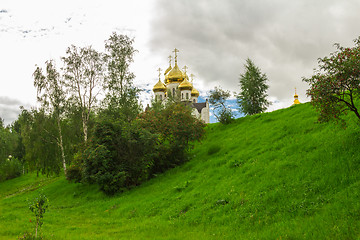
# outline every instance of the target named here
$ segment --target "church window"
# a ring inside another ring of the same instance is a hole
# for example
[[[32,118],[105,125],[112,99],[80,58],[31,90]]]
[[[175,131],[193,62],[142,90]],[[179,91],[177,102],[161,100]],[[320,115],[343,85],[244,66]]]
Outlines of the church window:
[[[175,97],[175,88],[173,88],[173,97]]]
[[[182,92],[182,99],[184,99],[184,94]]]
[[[162,95],[160,95],[160,100],[162,100]]]
[[[189,93],[186,93],[186,99],[189,99]]]

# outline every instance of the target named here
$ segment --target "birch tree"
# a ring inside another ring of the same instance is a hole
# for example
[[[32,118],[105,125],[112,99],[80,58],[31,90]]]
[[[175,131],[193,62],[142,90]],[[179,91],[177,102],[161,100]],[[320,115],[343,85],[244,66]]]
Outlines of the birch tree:
[[[33,74],[34,80],[34,85],[37,89],[37,98],[44,108],[50,111],[54,116],[56,123],[57,127],[58,135],[53,137],[56,141],[57,144],[60,149],[63,169],[66,176],[66,165],[64,149],[63,138],[61,124],[61,119],[64,112],[64,108],[66,100],[66,94],[64,88],[64,83],[56,69],[56,68],[52,60],[48,60],[50,61],[46,61],[46,72],[44,76],[43,70],[38,66]]]
[[[86,142],[88,138],[88,126],[91,113],[95,108],[97,103],[97,99],[103,88],[104,79],[103,74],[103,67],[104,61],[103,54],[96,51],[91,46],[87,47],[79,48],[73,45],[67,49],[66,54],[67,56],[62,58],[65,65],[63,69],[65,79],[65,83],[69,91],[71,101],[80,109],[81,113],[82,123],[84,142]]]

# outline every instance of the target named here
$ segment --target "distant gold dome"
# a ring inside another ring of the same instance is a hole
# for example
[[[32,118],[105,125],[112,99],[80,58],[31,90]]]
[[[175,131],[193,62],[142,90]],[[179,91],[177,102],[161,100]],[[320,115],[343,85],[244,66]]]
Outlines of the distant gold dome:
[[[178,65],[175,62],[175,65],[169,73],[168,76],[168,81],[171,82],[182,82],[184,80],[184,76],[183,72],[179,69]]]
[[[193,87],[191,92],[191,96],[198,97],[199,97],[199,93],[198,90]]]
[[[192,90],[193,87],[191,83],[185,78],[181,83],[179,86],[179,89],[182,90]]]
[[[166,86],[159,80],[155,85],[153,88],[153,91],[156,92],[166,92]]]
[[[293,105],[298,104],[300,104],[300,101],[298,100],[298,96],[296,92],[296,88],[295,87],[295,92]]]

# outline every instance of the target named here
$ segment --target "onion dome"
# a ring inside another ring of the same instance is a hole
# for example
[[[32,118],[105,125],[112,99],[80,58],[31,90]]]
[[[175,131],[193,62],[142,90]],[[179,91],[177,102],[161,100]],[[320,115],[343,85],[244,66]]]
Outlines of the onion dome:
[[[174,82],[182,82],[184,79],[184,75],[182,71],[179,68],[177,64],[177,52],[179,52],[179,50],[175,48],[173,52],[175,53],[175,65],[168,74],[168,81],[169,83]]]
[[[169,73],[168,76],[168,81],[171,82],[182,82],[184,79],[184,75],[183,73],[179,68],[176,62],[175,65]]]
[[[191,96],[195,97],[199,97],[199,93],[198,90],[193,87],[191,92]]]
[[[182,90],[192,90],[193,87],[191,83],[185,78],[181,83],[179,86],[179,89]]]
[[[295,87],[295,92],[293,105],[296,104],[300,104],[300,101],[298,100],[298,96],[296,92],[296,88]]]
[[[153,88],[153,91],[156,92],[166,92],[166,87],[161,81],[160,79],[155,85]]]

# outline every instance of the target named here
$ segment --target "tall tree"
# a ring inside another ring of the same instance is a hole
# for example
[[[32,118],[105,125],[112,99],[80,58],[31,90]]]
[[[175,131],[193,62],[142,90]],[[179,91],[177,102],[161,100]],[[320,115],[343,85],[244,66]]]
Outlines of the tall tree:
[[[113,111],[119,112],[120,111],[127,121],[130,121],[137,116],[140,111],[137,94],[139,93],[139,89],[134,86],[133,82],[135,75],[130,71],[129,67],[133,60],[134,55],[137,51],[132,47],[134,40],[125,35],[120,35],[114,32],[105,43],[106,52],[105,57],[107,64],[107,70],[105,86],[107,92],[105,100],[105,104]]]
[[[248,115],[251,115],[263,112],[266,110],[270,103],[267,99],[266,100],[267,96],[266,92],[269,86],[265,83],[268,81],[266,74],[262,73],[260,69],[254,64],[252,60],[248,58],[245,65],[245,73],[240,75],[240,88],[241,88],[240,92],[237,96],[237,102],[239,106],[241,112]]]
[[[57,133],[57,127],[53,115],[46,114],[43,108],[39,110],[33,109],[29,111],[21,107],[21,113],[18,118],[21,128],[21,134],[25,148],[25,160],[29,170],[35,170],[39,173],[47,174],[48,175],[53,173],[58,174],[61,170],[61,161],[54,161],[54,159],[60,159],[58,146],[56,144],[56,138],[54,137]]]
[[[66,173],[66,164],[63,139],[61,123],[61,118],[63,113],[66,100],[66,96],[64,88],[64,83],[56,69],[56,68],[52,60],[46,62],[46,73],[44,76],[42,69],[38,66],[33,74],[34,78],[34,85],[37,89],[37,100],[41,103],[43,107],[53,114],[56,122],[58,133],[56,136],[52,136],[55,138],[56,142],[60,149],[63,168],[65,175]]]
[[[332,119],[339,120],[344,113],[351,111],[360,119],[360,113],[357,106],[360,96],[360,37],[354,40],[355,46],[351,48],[345,48],[335,43],[337,50],[328,57],[318,59],[319,67],[311,78],[303,78],[303,81],[309,83],[310,87],[307,91],[307,95],[311,97],[311,103],[319,111],[319,121],[328,121]]]
[[[215,87],[215,89],[210,91],[209,100],[210,104],[212,104],[214,108],[213,114],[220,123],[226,124],[230,123],[233,119],[233,114],[231,108],[227,105],[226,101],[230,98],[231,95],[229,91],[221,89],[220,87]]]
[[[65,65],[63,69],[65,73],[65,82],[68,88],[73,103],[78,106],[81,111],[82,123],[84,142],[86,142],[88,138],[88,126],[89,120],[98,100],[98,95],[103,91],[104,77],[103,75],[104,71],[103,67],[104,61],[103,54],[98,52],[91,47],[78,48],[73,45],[66,50],[67,56],[62,58]]]

